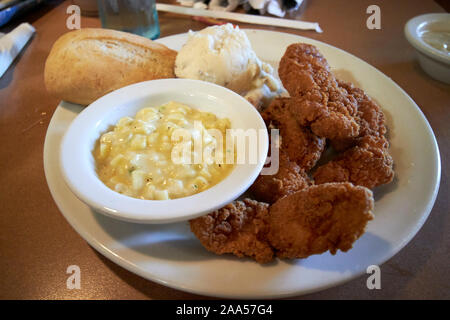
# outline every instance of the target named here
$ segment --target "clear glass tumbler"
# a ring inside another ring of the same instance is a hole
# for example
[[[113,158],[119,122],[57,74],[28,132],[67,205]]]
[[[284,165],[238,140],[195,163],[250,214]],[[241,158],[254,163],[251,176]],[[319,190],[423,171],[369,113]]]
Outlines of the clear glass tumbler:
[[[99,15],[104,28],[119,30],[137,34],[151,39],[155,39],[159,37],[160,33],[158,18],[156,7],[155,0],[97,0],[98,2]]]

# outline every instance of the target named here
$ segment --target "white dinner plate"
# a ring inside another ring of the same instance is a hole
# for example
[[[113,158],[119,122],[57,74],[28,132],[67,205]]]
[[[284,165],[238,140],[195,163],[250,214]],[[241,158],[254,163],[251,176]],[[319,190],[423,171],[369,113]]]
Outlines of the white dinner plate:
[[[93,211],[74,196],[65,184],[60,170],[59,159],[60,141],[68,126],[81,110],[80,106],[62,102],[57,108],[48,127],[44,149],[44,164],[47,181],[53,197],[60,210],[71,225],[88,243],[105,256],[121,266],[143,277],[167,286],[198,294],[235,298],[276,298],[309,293],[341,284],[363,274],[369,265],[380,265],[404,247],[420,229],[431,211],[438,191],[440,179],[440,160],[438,148],[433,132],[423,114],[411,98],[389,78],[373,67],[352,55],[329,45],[303,37],[282,33],[257,30],[245,30],[258,56],[276,67],[287,46],[295,42],[306,42],[317,46],[340,78],[351,81],[357,86],[363,89],[381,105],[386,115],[391,145],[390,151],[395,162],[395,180],[390,184],[375,189],[375,219],[370,222],[366,233],[354,244],[354,248],[346,253],[339,252],[334,256],[327,253],[300,260],[278,260],[265,266],[248,259],[239,259],[230,255],[218,256],[205,250],[190,231],[187,222],[163,225],[141,225],[115,220]],[[172,49],[179,50],[188,37],[186,33],[158,40]]]

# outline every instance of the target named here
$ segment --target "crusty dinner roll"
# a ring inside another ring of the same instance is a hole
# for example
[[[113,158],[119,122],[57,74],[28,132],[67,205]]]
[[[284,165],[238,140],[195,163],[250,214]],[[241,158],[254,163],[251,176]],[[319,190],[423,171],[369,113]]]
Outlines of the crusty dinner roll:
[[[174,72],[174,64],[177,53],[163,45],[146,38],[123,32],[105,29],[86,28],[67,33],[62,36],[54,43],[45,65],[45,85],[50,93],[63,100],[85,105],[114,90],[133,83],[155,79],[175,77]]]

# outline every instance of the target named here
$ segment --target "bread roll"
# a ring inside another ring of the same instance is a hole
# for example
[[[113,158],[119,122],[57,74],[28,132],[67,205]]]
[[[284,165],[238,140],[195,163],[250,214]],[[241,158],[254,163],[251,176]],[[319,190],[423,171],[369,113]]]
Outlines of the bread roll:
[[[100,97],[114,90],[130,84],[148,80],[174,77],[174,64],[177,53],[163,45],[146,38],[123,32],[105,29],[86,28],[64,34],[55,42],[47,59],[44,72],[46,89],[53,95],[63,100],[84,105],[89,104]]]

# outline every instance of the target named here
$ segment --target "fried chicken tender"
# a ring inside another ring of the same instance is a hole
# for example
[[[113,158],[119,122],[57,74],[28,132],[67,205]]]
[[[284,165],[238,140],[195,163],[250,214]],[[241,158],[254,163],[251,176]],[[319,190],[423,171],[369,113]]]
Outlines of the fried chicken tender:
[[[367,222],[373,218],[372,210],[374,205],[373,194],[369,189],[349,183],[328,183],[320,185],[311,186],[281,198],[272,205],[249,199],[234,202],[205,216],[194,219],[190,221],[191,230],[207,250],[217,254],[231,253],[239,257],[247,256],[262,264],[272,261],[275,254],[281,258],[305,258],[311,255],[322,253],[329,250],[334,255],[337,250],[346,251],[351,249],[354,242],[364,233]]]
[[[258,177],[249,190],[255,198],[256,200],[268,203],[273,203],[283,197],[308,187],[312,184],[311,180],[303,169],[294,162],[290,161],[288,157],[284,152],[280,150],[279,157],[279,165],[278,172],[273,175],[259,175]]]
[[[271,261],[274,255],[273,251],[267,240],[267,233],[269,232],[268,217],[268,204],[249,199],[245,199],[242,201],[236,201],[227,205],[226,206],[207,215],[191,220],[190,223],[191,230],[206,249],[219,255],[227,253],[231,253],[239,257],[248,256],[260,263],[265,263]]]
[[[191,230],[206,249],[219,255],[230,253],[240,257],[249,257],[260,263],[272,262],[275,255],[281,258],[303,258],[328,251],[334,254],[339,250],[347,252],[364,232],[367,224],[373,217],[374,200],[371,188],[392,181],[394,175],[392,158],[388,152],[389,143],[385,137],[386,129],[382,110],[364,91],[334,77],[324,56],[313,45],[298,43],[289,46],[281,60],[278,72],[284,86],[290,94],[290,98],[276,98],[261,114],[268,127],[280,129],[279,171],[273,175],[260,175],[249,190],[260,202],[250,199],[234,202],[207,215],[190,221]],[[335,150],[342,152],[329,162],[317,168],[313,174],[314,182],[309,178],[308,173],[316,164],[324,151],[326,139],[330,140]]]
[[[329,183],[321,185],[313,186],[280,199],[270,207],[270,230],[268,237],[270,243],[276,250],[276,255],[281,258],[305,258],[314,254],[319,254],[329,250],[334,255],[338,250],[347,251],[352,248],[353,243],[364,233],[367,222],[373,219],[372,211],[374,206],[373,195],[369,189],[353,185],[349,183]]]
[[[321,184],[329,182],[350,182],[354,184],[366,187],[371,189],[377,186],[391,182],[394,176],[393,165],[393,160],[388,151],[389,144],[384,136],[378,137],[369,135],[361,138],[356,146],[344,152],[331,161],[321,166],[314,172],[313,177],[316,184]]]
[[[291,161],[295,162],[303,169],[307,171],[314,167],[321,155],[325,147],[325,139],[317,136],[308,128],[300,125],[292,116],[288,108],[290,98],[278,98],[273,100],[269,107],[262,113],[262,116],[269,128],[274,127],[280,129],[281,143],[281,148],[287,155]]]
[[[358,136],[359,132],[359,126],[353,117],[357,111],[357,103],[355,98],[344,89],[346,88],[340,87],[336,79],[332,73],[326,60],[316,47],[305,43],[298,43],[289,45],[281,60],[278,71],[281,80],[284,86],[292,98],[299,98],[293,100],[292,116],[296,118],[301,125],[306,125],[311,127],[312,132],[321,137],[332,139],[346,139]]]
[[[375,103],[362,89],[356,88],[353,84],[338,80],[339,86],[343,88],[356,99],[358,107],[357,106],[357,111],[354,117],[360,128],[359,134],[356,138],[340,139],[332,140],[331,143],[333,147],[336,151],[343,151],[357,144],[362,137],[370,135],[378,137],[386,134],[385,118],[380,106]]]

